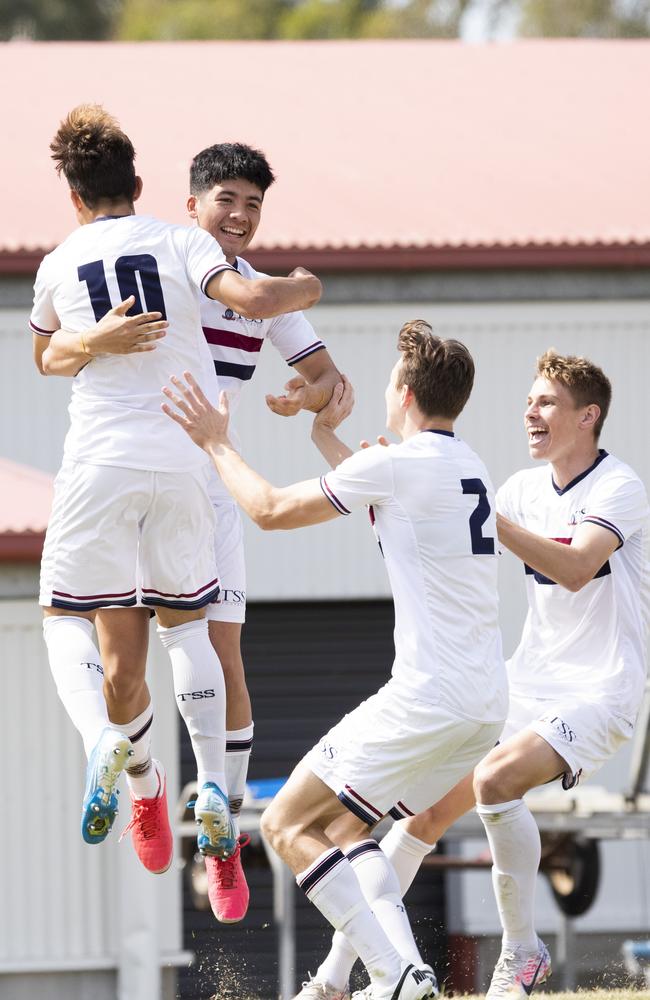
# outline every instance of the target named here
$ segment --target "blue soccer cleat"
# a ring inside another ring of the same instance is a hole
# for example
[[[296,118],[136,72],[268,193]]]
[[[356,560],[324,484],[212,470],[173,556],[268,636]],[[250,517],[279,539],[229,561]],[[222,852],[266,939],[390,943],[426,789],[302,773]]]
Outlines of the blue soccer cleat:
[[[232,855],[237,846],[237,834],[230,813],[227,797],[215,782],[206,782],[194,802],[188,804],[194,810],[196,823],[199,828],[197,839],[198,849],[201,854],[225,859]]]
[[[110,831],[118,811],[118,801],[115,786],[129,759],[134,753],[131,742],[127,737],[108,726],[102,733],[90,756],[87,767],[81,826],[83,839],[89,844],[102,843]]]

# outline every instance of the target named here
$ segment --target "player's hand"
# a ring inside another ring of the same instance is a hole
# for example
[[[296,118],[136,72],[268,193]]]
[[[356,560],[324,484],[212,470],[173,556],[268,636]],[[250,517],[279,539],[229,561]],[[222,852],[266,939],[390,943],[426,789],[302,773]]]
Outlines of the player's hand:
[[[163,387],[162,391],[175,407],[162,403],[162,410],[172,419],[181,426],[198,446],[208,451],[211,446],[228,443],[229,407],[227,394],[224,390],[220,393],[219,408],[214,408],[204,394],[190,372],[183,372],[184,382],[173,375],[170,380],[178,392],[174,393],[168,386]]]
[[[267,406],[275,413],[286,417],[295,415],[303,408],[306,398],[307,384],[305,379],[301,376],[296,376],[285,384],[285,394],[280,396],[266,395],[265,398]]]
[[[341,381],[335,385],[329,402],[315,415],[313,426],[314,431],[319,429],[333,431],[348,417],[354,407],[354,391],[352,385],[345,375],[341,373]]]
[[[389,444],[389,442],[384,435],[379,435],[377,438],[377,444],[378,444],[386,448]],[[360,443],[361,449],[365,449],[371,447],[371,443],[367,440],[363,439]]]
[[[86,352],[93,356],[105,354],[112,355],[128,354],[152,351],[156,349],[156,342],[165,336],[169,323],[162,319],[161,312],[149,312],[127,317],[126,312],[134,305],[135,297],[132,295],[111,310],[99,321],[95,327],[84,334],[84,341]]]
[[[290,271],[289,278],[300,279],[304,285],[308,298],[307,305],[303,308],[307,308],[317,303],[321,298],[323,289],[320,280],[311,272],[303,267],[299,266]]]

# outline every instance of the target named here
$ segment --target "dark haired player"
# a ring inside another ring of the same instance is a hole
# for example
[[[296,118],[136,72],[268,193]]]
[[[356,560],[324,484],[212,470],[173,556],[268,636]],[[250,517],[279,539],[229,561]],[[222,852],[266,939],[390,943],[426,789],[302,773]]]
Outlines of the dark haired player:
[[[218,582],[213,550],[214,514],[203,482],[205,457],[162,417],[158,403],[160,385],[177,365],[201,367],[208,392],[216,397],[217,382],[201,329],[199,306],[201,294],[216,297],[245,316],[272,315],[311,305],[320,297],[320,282],[305,271],[288,278],[243,279],[211,237],[199,229],[173,226],[133,213],[143,184],[135,172],[133,145],[114,119],[98,105],[81,105],[64,119],[51,145],[54,160],[68,182],[79,228],[43,260],[37,275],[31,320],[36,364],[44,374],[76,375],[70,409],[71,420],[43,554],[40,601],[45,613],[44,630],[51,668],[66,710],[83,737],[89,760],[81,830],[87,843],[102,843],[112,825],[117,808],[116,783],[125,767],[133,802],[132,835],[139,858],[150,871],[163,872],[171,863],[172,841],[166,807],[164,770],[150,755],[152,707],[144,677],[150,608],[155,609],[162,641],[170,653],[176,692],[203,692],[205,699],[182,698],[178,705],[190,732],[198,766],[199,790],[195,815],[200,826],[199,848],[209,856],[232,853],[236,837],[223,789],[225,785],[225,691],[222,670],[208,635],[205,608],[217,594]],[[93,346],[107,330],[89,328],[108,313],[126,327],[128,346],[108,354]],[[124,320],[119,314],[129,307],[145,316]],[[100,639],[101,659],[92,639],[93,619]]]
[[[251,381],[262,348],[267,339],[298,374],[287,383],[285,396],[266,396],[268,405],[274,412],[287,416],[304,409],[318,412],[329,400],[340,376],[324,345],[302,312],[285,313],[273,318],[249,319],[218,301],[202,297],[201,320],[221,389],[227,390],[231,415],[235,413],[244,387]],[[242,527],[239,509],[215,470],[208,487],[217,517],[216,559],[221,581],[220,598],[207,609],[210,635],[223,667],[227,691],[226,781],[231,812],[236,825],[244,792],[253,736],[252,713],[241,654],[241,632],[246,610],[246,582]],[[259,280],[262,276],[241,255],[251,243],[260,222],[265,193],[275,179],[264,153],[243,144],[222,143],[208,147],[194,157],[190,171],[189,214],[220,243],[228,262],[247,280]],[[223,922],[235,922],[245,915],[248,903],[248,889],[241,865],[240,851],[241,837],[236,850],[228,859],[206,858],[210,902],[216,917]]]
[[[322,522],[372,504],[395,602],[395,659],[390,682],[336,725],[300,763],[262,818],[263,830],[276,851],[294,871],[299,885],[334,927],[347,935],[369,972],[371,985],[356,996],[370,1000],[420,1000],[435,993],[433,972],[407,962],[391,927],[405,920],[395,873],[375,842],[366,838],[335,842],[326,834],[331,824],[350,812],[371,827],[384,815],[409,816],[444,795],[494,745],[506,714],[507,696],[497,616],[495,521],[491,483],[482,461],[454,434],[453,424],[470,395],[475,370],[470,354],[460,342],[434,337],[427,323],[417,321],[404,325],[397,340],[399,353],[386,390],[387,426],[402,439],[398,445],[372,447],[353,454],[333,432],[347,412],[349,390],[344,382],[336,387],[329,405],[314,418],[313,439],[334,470],[321,478],[275,489],[246,465],[228,439],[227,395],[222,394],[219,410],[214,409],[187,372],[187,386],[176,378],[163,409],[209,454],[230,492],[257,524],[266,529],[288,529]],[[393,884],[392,912],[373,912],[373,884]]]

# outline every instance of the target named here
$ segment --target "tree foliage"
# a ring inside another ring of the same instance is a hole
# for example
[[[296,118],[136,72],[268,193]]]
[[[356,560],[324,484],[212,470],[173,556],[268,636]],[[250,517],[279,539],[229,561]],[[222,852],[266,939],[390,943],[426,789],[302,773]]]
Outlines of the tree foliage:
[[[515,34],[538,37],[592,37],[615,38],[650,36],[650,0],[0,0],[0,40],[23,36],[40,40],[72,40],[114,38],[133,40],[164,39],[331,39],[352,38],[459,37],[464,15],[479,8],[488,16],[488,30],[495,31],[504,24],[513,25]]]
[[[463,12],[473,0],[390,0],[220,0],[216,3],[212,0],[124,0],[118,31],[120,37],[134,39],[173,38],[254,39],[319,39],[405,37],[454,37],[458,35]]]
[[[22,37],[38,40],[95,40],[110,37],[113,32],[120,0],[18,0],[0,0],[0,40]]]
[[[650,0],[487,0],[491,7],[493,25],[498,23],[504,15],[514,15],[517,34],[530,37],[597,38],[629,38],[648,37],[650,33]]]

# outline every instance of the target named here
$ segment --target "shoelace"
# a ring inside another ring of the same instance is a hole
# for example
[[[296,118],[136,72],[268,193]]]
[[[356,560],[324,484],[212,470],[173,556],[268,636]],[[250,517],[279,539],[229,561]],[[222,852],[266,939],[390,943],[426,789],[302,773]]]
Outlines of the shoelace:
[[[222,887],[226,889],[235,889],[238,878],[238,868],[235,862],[238,860],[242,848],[247,846],[250,842],[250,838],[248,834],[243,834],[239,836],[234,852],[226,859],[219,862],[219,881]]]
[[[515,950],[506,950],[500,957],[493,974],[490,989],[496,986],[505,989],[511,987],[513,975],[517,975],[517,954]]]
[[[120,837],[120,841],[132,829],[139,825],[142,832],[143,839],[148,840],[153,838],[158,834],[160,827],[160,811],[157,805],[159,799],[141,799],[135,798],[132,803],[132,818]]]
[[[326,987],[315,979],[308,971],[308,980],[301,983],[303,990],[310,989],[312,993],[308,994],[311,1000],[326,1000]],[[335,997],[344,997],[345,993],[337,993]]]

